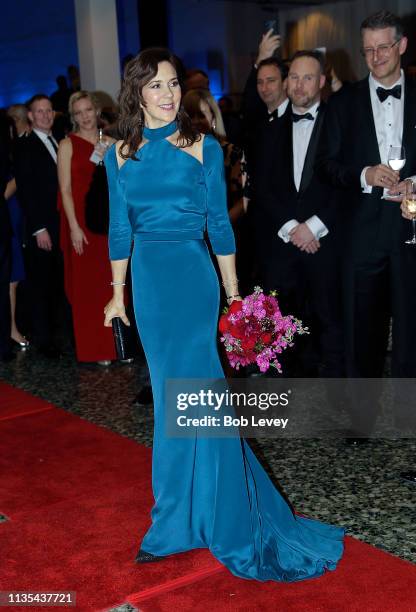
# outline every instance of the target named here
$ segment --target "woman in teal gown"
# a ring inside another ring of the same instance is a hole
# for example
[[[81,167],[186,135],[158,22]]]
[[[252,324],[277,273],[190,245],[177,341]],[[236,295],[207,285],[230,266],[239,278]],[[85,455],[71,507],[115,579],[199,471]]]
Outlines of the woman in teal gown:
[[[219,286],[204,238],[205,228],[218,261],[229,302],[239,298],[235,279],[234,239],[227,212],[223,154],[220,146],[212,136],[195,135],[181,107],[175,57],[167,50],[146,49],[127,65],[120,98],[122,140],[110,149],[105,159],[110,193],[110,224],[109,247],[112,264],[114,297],[105,309],[105,325],[110,325],[113,316],[120,316],[127,322],[123,301],[123,286],[128,260],[131,255],[135,317],[150,370],[154,399],[154,432],[152,482],[155,503],[151,513],[152,523],[142,542],[137,561],[148,561],[197,548],[206,548],[237,577],[260,580],[294,581],[318,576],[335,568],[343,552],[343,529],[295,515],[272,483],[246,442],[238,437],[200,437],[176,438],[165,435],[165,383],[166,379],[223,378],[216,339],[219,306]]]

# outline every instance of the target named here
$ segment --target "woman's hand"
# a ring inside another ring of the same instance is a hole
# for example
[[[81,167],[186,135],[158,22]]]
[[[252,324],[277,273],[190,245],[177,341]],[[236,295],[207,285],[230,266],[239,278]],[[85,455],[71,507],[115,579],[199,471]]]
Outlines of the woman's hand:
[[[84,251],[83,245],[84,241],[87,246],[89,243],[83,230],[78,226],[76,228],[72,229],[70,233],[72,245],[73,245],[74,249],[78,255],[82,255]]]
[[[126,315],[124,303],[122,298],[113,297],[107,305],[105,306],[104,311],[105,316],[104,325],[106,327],[112,327],[111,320],[116,317],[120,317],[124,324],[130,327],[130,322]]]

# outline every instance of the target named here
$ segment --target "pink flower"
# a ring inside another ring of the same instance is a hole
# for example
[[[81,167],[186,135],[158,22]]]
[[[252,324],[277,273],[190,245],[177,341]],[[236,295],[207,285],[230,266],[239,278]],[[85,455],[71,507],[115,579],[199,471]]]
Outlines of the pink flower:
[[[266,372],[270,367],[274,367],[281,373],[281,365],[276,357],[289,347],[293,346],[293,339],[296,334],[308,333],[307,328],[303,328],[302,323],[290,315],[283,316],[280,311],[279,305],[274,293],[268,296],[263,293],[261,287],[255,287],[254,292],[239,302],[233,302],[229,309],[225,311],[220,320],[219,328],[222,335],[220,339],[223,342],[230,365],[237,370],[242,366],[256,363],[261,372]]]

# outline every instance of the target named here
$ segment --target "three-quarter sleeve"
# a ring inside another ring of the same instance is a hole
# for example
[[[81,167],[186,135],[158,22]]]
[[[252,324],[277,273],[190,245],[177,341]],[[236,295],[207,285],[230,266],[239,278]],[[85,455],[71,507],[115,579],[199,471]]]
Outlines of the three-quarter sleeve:
[[[226,185],[225,181],[224,158],[221,147],[214,137],[206,134],[203,145],[203,162],[207,192],[207,229],[209,238],[213,251],[217,255],[226,255],[235,253],[235,240],[227,209]]]
[[[132,230],[130,221],[128,216],[127,203],[118,178],[119,171],[115,148],[114,144],[106,154],[104,161],[106,169],[109,192],[109,207],[110,211],[109,232],[109,250],[110,260],[119,260],[129,258],[131,253],[132,239]]]

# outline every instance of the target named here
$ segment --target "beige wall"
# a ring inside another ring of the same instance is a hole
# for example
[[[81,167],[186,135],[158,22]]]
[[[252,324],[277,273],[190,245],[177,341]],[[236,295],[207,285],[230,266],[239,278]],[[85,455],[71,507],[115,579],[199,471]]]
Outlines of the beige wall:
[[[238,95],[242,90],[253,63],[266,20],[272,18],[273,14],[254,2],[214,0],[169,0],[170,45],[175,52],[184,59],[188,67],[209,68],[208,64],[218,65],[218,74],[222,73],[222,91]],[[366,73],[366,68],[360,53],[359,27],[364,18],[383,7],[403,17],[416,12],[416,0],[353,0],[333,3],[316,7],[279,10],[282,34],[287,32],[283,54],[288,58],[295,50],[305,48],[326,47],[340,77],[349,80],[363,77]],[[416,39],[407,55],[416,58]]]
[[[300,8],[280,11],[282,27],[282,31],[286,33],[285,51],[288,57],[298,49],[321,47],[326,47],[340,77],[344,79],[361,78],[367,73],[364,61],[360,54],[360,39],[359,32],[361,22],[369,15],[383,8],[391,11],[403,18],[408,18],[416,9],[416,2],[411,0],[357,0],[350,2],[339,2],[311,8]],[[412,44],[409,53],[413,53]]]

